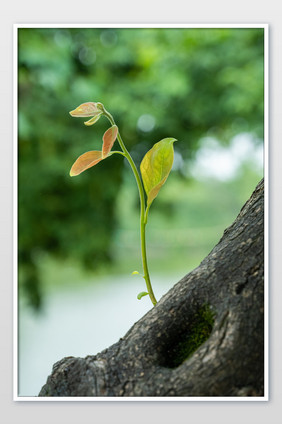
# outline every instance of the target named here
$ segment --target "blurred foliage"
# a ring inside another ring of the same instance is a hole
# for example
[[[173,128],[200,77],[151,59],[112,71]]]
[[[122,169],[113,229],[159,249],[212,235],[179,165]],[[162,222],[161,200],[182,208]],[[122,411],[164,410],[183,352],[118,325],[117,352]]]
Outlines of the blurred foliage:
[[[116,200],[122,181],[123,159],[114,156],[76,178],[69,178],[69,170],[75,159],[86,151],[100,148],[103,133],[109,126],[103,118],[94,127],[86,128],[81,120],[71,118],[68,112],[85,101],[100,101],[111,112],[134,159],[139,163],[147,150],[156,142],[165,137],[177,137],[176,150],[186,159],[192,159],[204,135],[214,136],[223,143],[227,143],[237,132],[251,132],[263,139],[263,56],[264,44],[263,29],[142,29],[86,28],[19,28],[18,33],[18,95],[19,101],[18,120],[19,142],[19,253],[20,287],[24,289],[33,305],[39,308],[42,297],[42,286],[39,281],[38,268],[42,252],[49,252],[57,257],[77,259],[93,269],[103,262],[111,260],[110,246],[117,221]]]

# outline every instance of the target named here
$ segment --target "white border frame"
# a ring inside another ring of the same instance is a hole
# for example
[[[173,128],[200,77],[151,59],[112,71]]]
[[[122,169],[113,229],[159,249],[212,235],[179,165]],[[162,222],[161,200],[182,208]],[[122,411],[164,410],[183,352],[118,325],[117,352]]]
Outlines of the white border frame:
[[[146,23],[142,24],[123,24],[119,23],[107,24],[31,24],[13,24],[13,31],[13,141],[13,384],[13,401],[66,402],[66,401],[77,402],[93,402],[97,401],[108,402],[122,402],[126,401],[133,402],[139,401],[154,402],[162,401],[169,402],[196,402],[201,401],[208,402],[229,401],[242,402],[264,402],[269,400],[269,165],[269,46],[269,24],[263,24],[150,24]],[[258,397],[140,397],[35,397],[18,396],[18,265],[17,261],[18,243],[18,232],[17,228],[18,218],[18,206],[17,191],[18,173],[17,171],[18,149],[18,30],[21,28],[133,28],[220,28],[260,28],[264,29],[264,166],[265,188],[265,222],[264,231],[265,265],[264,330],[264,396]]]

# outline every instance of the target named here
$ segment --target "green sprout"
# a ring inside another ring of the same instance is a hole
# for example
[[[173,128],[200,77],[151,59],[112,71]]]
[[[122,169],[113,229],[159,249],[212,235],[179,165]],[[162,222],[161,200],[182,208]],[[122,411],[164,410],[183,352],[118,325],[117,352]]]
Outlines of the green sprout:
[[[139,293],[136,297],[140,300],[143,296],[149,295],[154,307],[157,302],[152,287],[150,279],[147,261],[145,229],[147,222],[149,209],[153,201],[157,196],[161,188],[164,184],[171,170],[174,156],[173,143],[177,140],[174,138],[165,138],[155,144],[145,155],[140,165],[141,177],[131,156],[126,148],[122,139],[118,128],[112,116],[104,107],[102,103],[87,102],[82,104],[69,113],[74,117],[90,117],[90,119],[83,124],[90,126],[97,122],[101,116],[105,116],[110,122],[112,126],[103,134],[103,143],[101,151],[89,151],[79,156],[73,165],[70,171],[70,176],[76,176],[110,156],[114,154],[118,154],[122,155],[128,160],[136,180],[138,188],[140,200],[140,226],[141,246],[142,262],[144,275],[147,291]],[[111,151],[116,138],[122,151]],[[131,274],[139,274],[137,270]]]

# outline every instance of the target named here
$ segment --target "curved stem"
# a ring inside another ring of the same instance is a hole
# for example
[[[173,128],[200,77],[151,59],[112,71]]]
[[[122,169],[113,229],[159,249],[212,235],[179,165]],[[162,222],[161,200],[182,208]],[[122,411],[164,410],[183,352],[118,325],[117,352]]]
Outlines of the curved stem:
[[[157,301],[154,294],[151,283],[149,273],[147,261],[146,246],[146,240],[145,229],[147,221],[147,214],[145,214],[145,196],[143,187],[141,179],[135,164],[131,156],[126,148],[120,135],[120,133],[118,130],[117,139],[125,157],[126,157],[130,165],[135,177],[137,184],[139,192],[140,202],[140,228],[141,244],[142,262],[144,274],[144,277],[149,296],[154,306],[156,305]],[[103,113],[108,119],[112,125],[116,125],[114,120],[111,114],[104,109],[103,108]]]

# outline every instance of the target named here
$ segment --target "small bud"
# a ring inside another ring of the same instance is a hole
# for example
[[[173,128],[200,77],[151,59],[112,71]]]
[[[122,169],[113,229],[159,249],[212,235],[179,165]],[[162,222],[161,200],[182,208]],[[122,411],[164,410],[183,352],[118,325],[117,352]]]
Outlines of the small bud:
[[[96,105],[97,109],[101,111],[102,112],[104,112],[104,105],[101,103],[100,102],[96,103]]]
[[[142,291],[144,292],[140,292],[137,296],[137,299],[140,300],[141,300],[141,298],[148,295],[150,293],[146,292]]]

